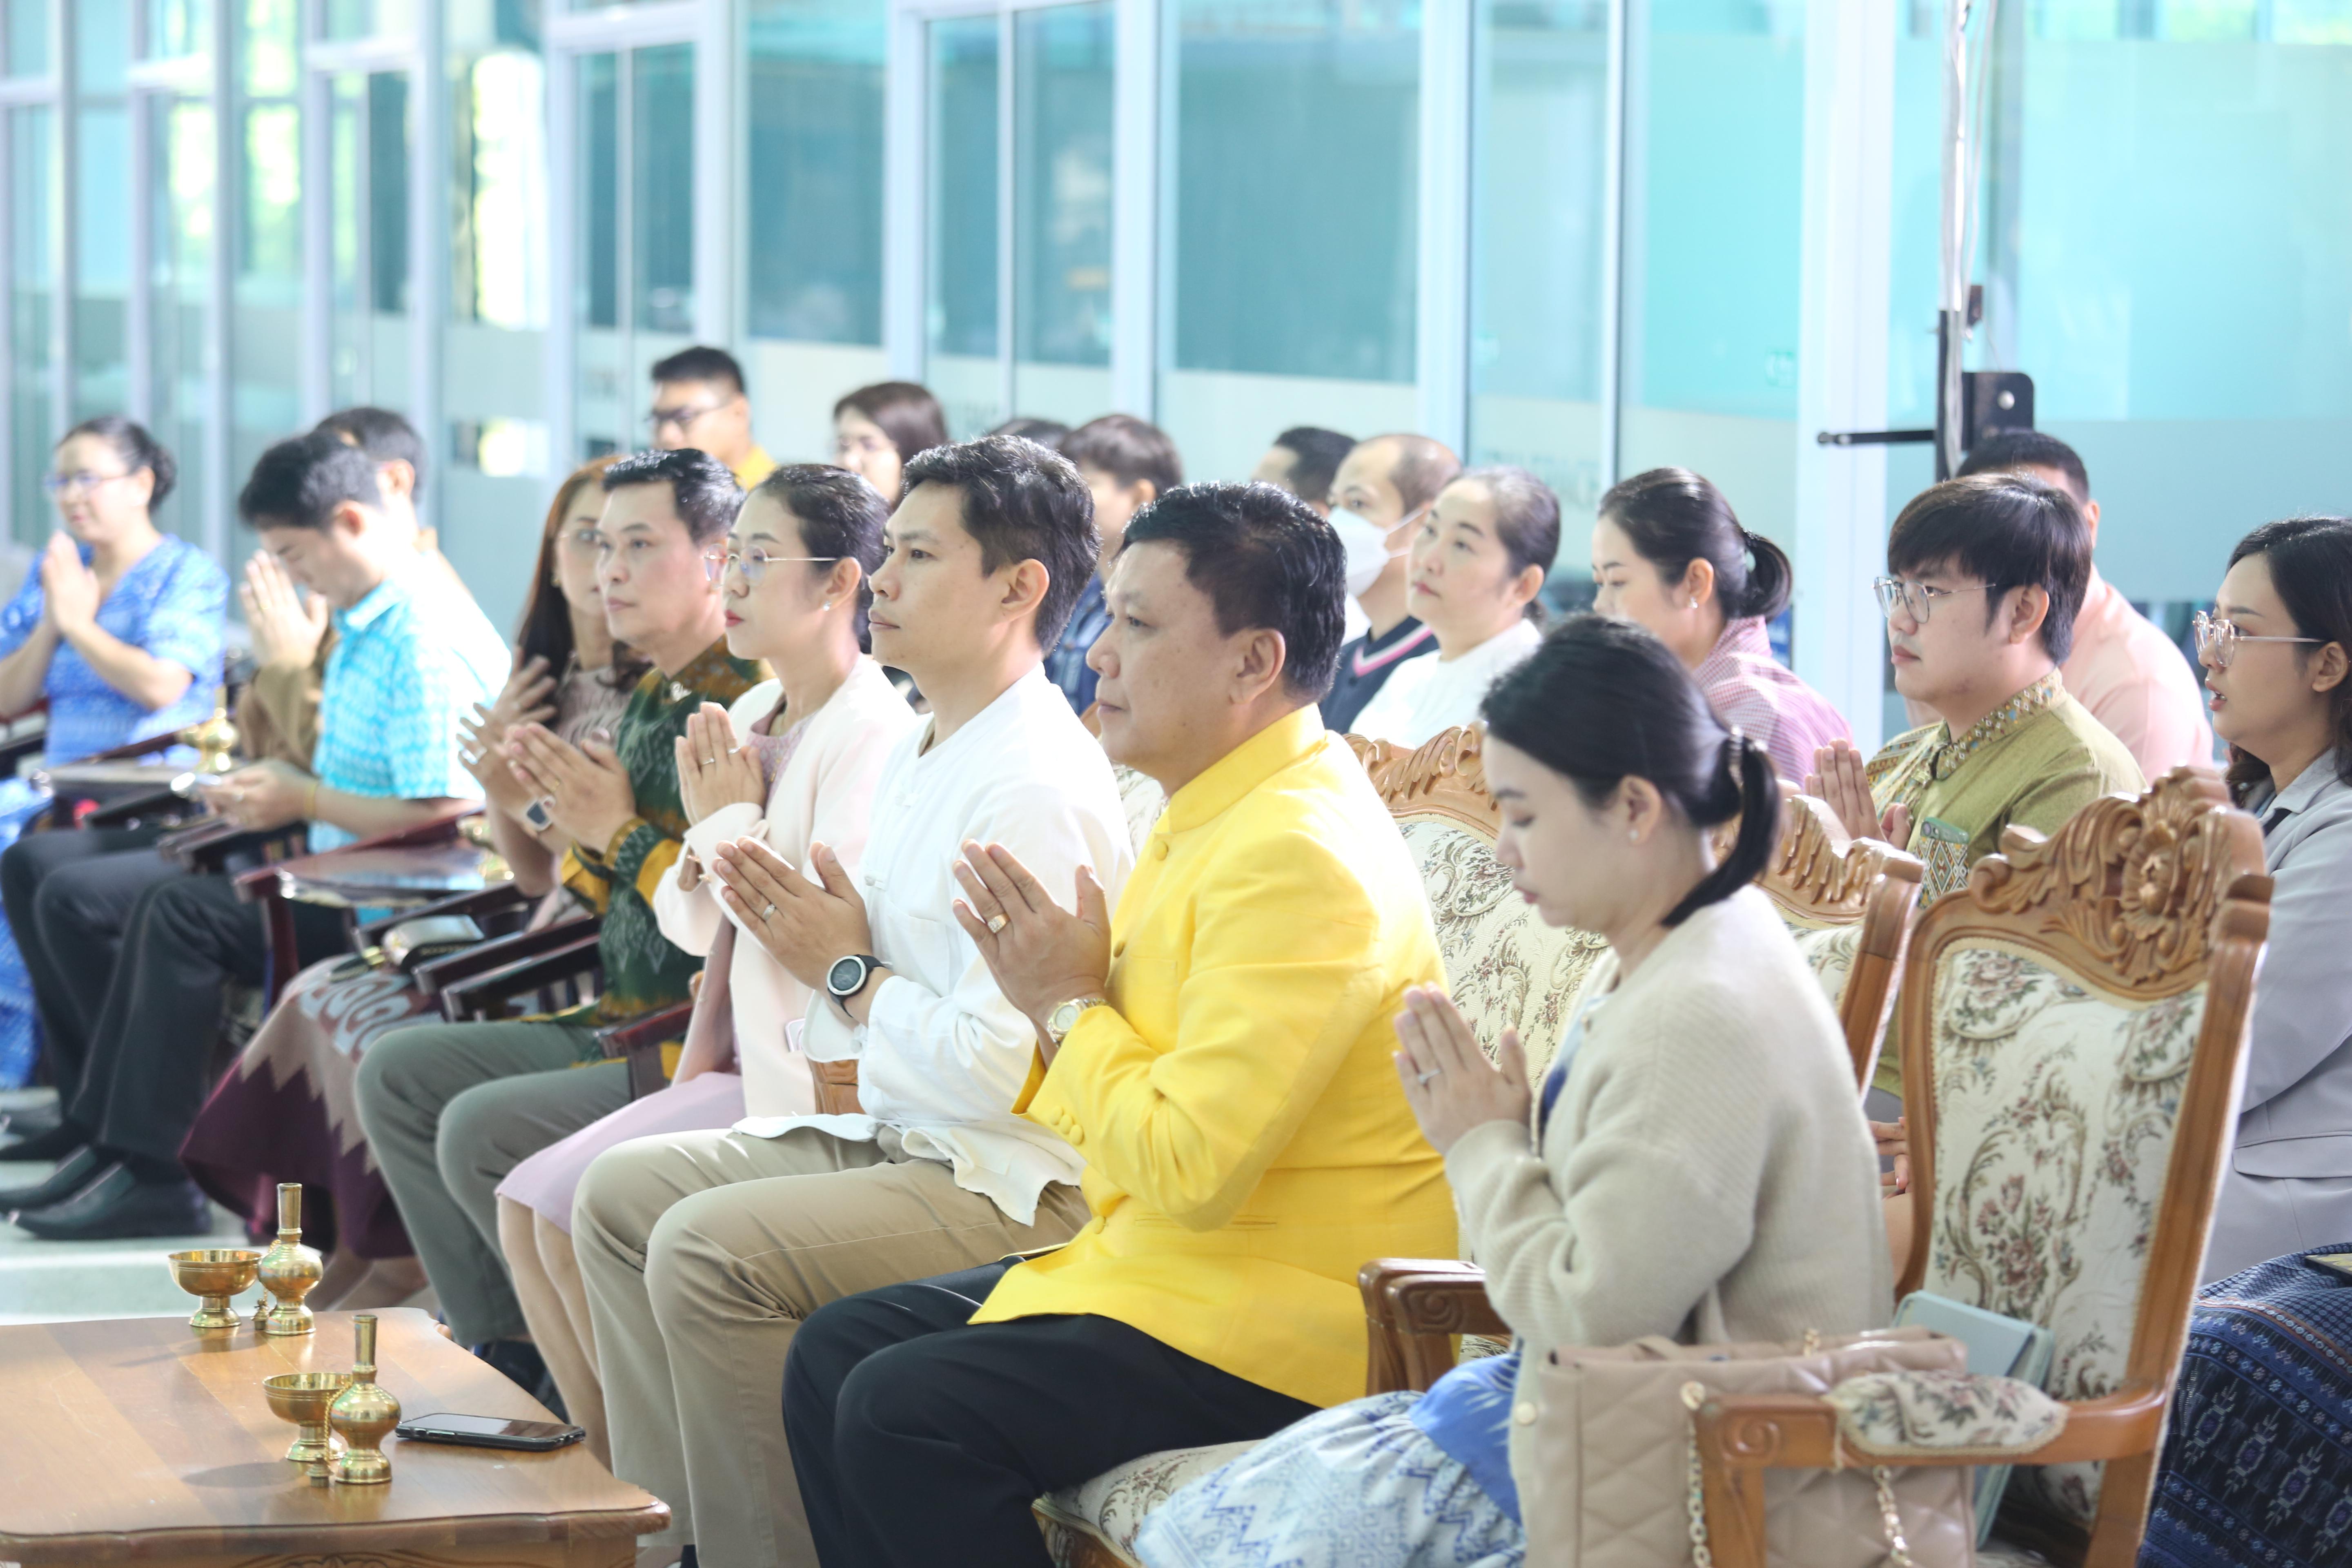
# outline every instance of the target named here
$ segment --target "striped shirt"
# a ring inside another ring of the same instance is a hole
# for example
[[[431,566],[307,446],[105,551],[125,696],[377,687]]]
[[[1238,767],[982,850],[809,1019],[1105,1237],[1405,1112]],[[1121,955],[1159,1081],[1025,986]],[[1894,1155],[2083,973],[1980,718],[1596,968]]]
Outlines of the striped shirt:
[[[1757,616],[1728,621],[1717,644],[1694,672],[1694,679],[1724,724],[1738,726],[1750,742],[1766,749],[1780,778],[1801,784],[1814,766],[1815,751],[1836,738],[1852,739],[1850,725],[1831,703],[1773,658],[1765,622]]]

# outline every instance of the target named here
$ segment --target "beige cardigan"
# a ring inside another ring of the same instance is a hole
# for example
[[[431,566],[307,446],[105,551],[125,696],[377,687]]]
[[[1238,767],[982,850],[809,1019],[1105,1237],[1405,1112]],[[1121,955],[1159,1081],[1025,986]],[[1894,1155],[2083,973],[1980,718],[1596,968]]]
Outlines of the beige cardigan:
[[[1603,956],[1584,993],[1602,999],[1585,1013],[1583,1037],[1538,1152],[1528,1127],[1505,1121],[1473,1128],[1446,1154],[1467,1253],[1486,1269],[1488,1296],[1534,1358],[1558,1346],[1613,1345],[1657,1333],[1688,1342],[1793,1340],[1811,1329],[1836,1335],[1884,1325],[1891,1315],[1891,1275],[1878,1193],[1876,1161],[1839,1026],[1789,933],[1763,894],[1751,888],[1692,914],[1620,986],[1614,953]]]

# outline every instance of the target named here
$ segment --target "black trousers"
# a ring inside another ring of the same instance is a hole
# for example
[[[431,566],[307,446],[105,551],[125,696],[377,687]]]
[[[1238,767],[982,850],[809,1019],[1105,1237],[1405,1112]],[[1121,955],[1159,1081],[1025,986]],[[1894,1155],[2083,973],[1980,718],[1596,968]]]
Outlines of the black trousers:
[[[232,880],[222,875],[191,875],[158,881],[141,895],[131,912],[104,1003],[89,1037],[89,1058],[66,1114],[105,1151],[135,1158],[153,1174],[180,1172],[179,1152],[211,1087],[213,1057],[226,984],[260,984],[268,949],[260,907],[239,900]],[[331,955],[344,938],[341,911],[299,902],[292,906],[301,962]]]
[[[1123,1322],[1087,1314],[971,1325],[971,1317],[1011,1261],[845,1297],[814,1312],[795,1335],[784,1372],[783,1413],[794,1469],[823,1568],[1052,1568],[1030,1506],[1039,1496],[1160,1449],[1262,1438],[1315,1412],[1316,1407],[1191,1358]]]
[[[164,829],[156,827],[28,833],[0,855],[0,899],[28,971],[51,1079],[69,1105],[79,1086],[88,1046],[133,906],[149,886],[185,873],[150,848]]]

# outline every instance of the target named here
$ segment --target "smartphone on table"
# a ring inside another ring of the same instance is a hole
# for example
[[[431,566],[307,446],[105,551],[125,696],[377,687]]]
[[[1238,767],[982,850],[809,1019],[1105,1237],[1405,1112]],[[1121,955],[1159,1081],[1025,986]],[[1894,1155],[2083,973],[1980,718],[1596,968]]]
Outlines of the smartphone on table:
[[[583,1439],[584,1429],[574,1425],[449,1413],[436,1413],[404,1419],[394,1430],[404,1439],[537,1452],[558,1448]]]

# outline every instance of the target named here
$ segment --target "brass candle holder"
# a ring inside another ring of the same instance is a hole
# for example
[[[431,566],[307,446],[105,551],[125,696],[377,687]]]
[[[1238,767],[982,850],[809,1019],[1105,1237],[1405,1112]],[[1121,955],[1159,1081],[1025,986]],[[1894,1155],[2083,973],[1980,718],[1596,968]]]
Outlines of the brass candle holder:
[[[332,1402],[352,1382],[352,1373],[338,1372],[303,1372],[276,1374],[263,1380],[266,1398],[272,1414],[298,1426],[298,1436],[284,1456],[287,1460],[299,1466],[312,1485],[327,1485],[331,1450],[329,1414]]]
[[[327,1415],[333,1433],[343,1440],[345,1449],[331,1461],[331,1475],[336,1481],[356,1485],[383,1484],[391,1479],[392,1466],[379,1445],[398,1426],[402,1411],[398,1400],[374,1381],[378,1321],[374,1314],[362,1313],[353,1318],[357,1360],[349,1384],[333,1400]]]
[[[227,710],[227,687],[218,688],[215,710],[207,719],[183,731],[178,738],[199,752],[195,771],[205,775],[225,774],[234,767],[234,751],[241,736]]]
[[[257,1277],[275,1302],[257,1317],[256,1327],[263,1334],[297,1335],[313,1331],[313,1315],[302,1300],[318,1284],[324,1271],[320,1253],[300,1244],[301,1184],[298,1183],[280,1183],[278,1187],[279,1227],[275,1242],[258,1261]]]
[[[239,1248],[205,1248],[168,1254],[167,1265],[176,1284],[183,1289],[202,1299],[200,1308],[189,1320],[190,1327],[199,1331],[236,1329],[242,1321],[229,1305],[229,1299],[254,1284],[261,1253]]]

